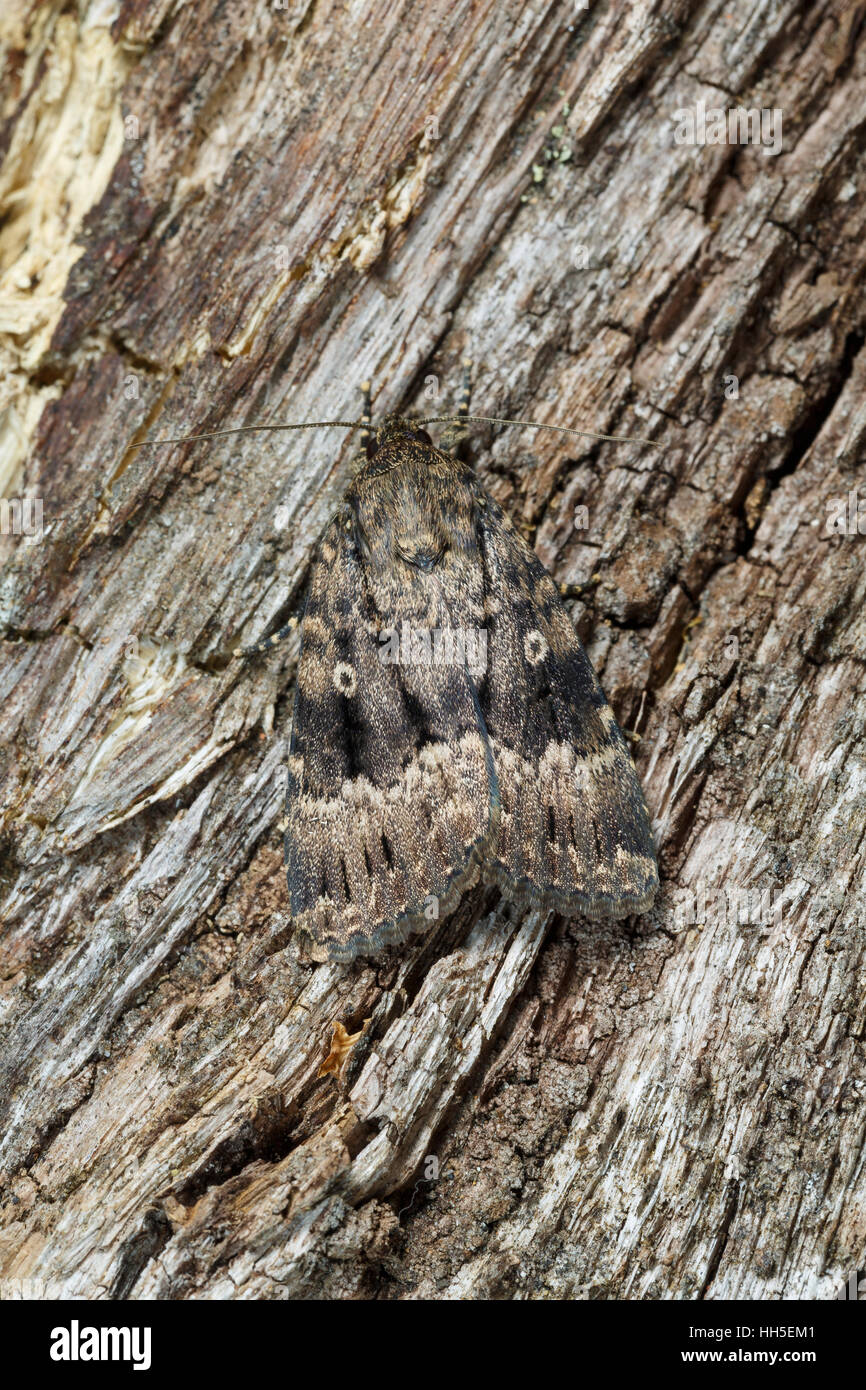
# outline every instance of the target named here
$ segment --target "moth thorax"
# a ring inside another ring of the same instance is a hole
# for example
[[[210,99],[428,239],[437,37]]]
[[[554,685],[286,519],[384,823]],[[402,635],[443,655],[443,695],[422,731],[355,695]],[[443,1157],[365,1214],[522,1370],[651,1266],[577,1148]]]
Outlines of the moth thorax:
[[[431,528],[417,528],[405,529],[395,533],[394,548],[397,556],[415,568],[429,573],[442,559],[448,548],[447,537]]]
[[[384,446],[408,442],[422,443],[428,445],[432,443],[431,437],[423,427],[412,420],[398,417],[387,417],[375,431],[375,444],[373,450],[374,454]]]

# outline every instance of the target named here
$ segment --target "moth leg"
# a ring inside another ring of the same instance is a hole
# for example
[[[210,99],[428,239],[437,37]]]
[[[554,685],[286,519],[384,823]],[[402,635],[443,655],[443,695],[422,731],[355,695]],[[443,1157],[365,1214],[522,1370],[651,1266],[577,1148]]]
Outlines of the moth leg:
[[[367,380],[361,383],[362,399],[362,427],[360,435],[360,449],[365,455],[372,438],[372,428],[371,382]]]
[[[583,596],[600,582],[600,576],[593,576],[587,583],[559,583],[558,588],[560,596],[565,600],[575,599]]]
[[[292,617],[287,624],[276,632],[262,639],[248,647],[235,649],[233,653],[234,657],[247,660],[272,649],[289,636],[299,625],[298,617]]]
[[[462,365],[462,374],[461,395],[458,407],[457,414],[459,420],[464,420],[468,417],[471,394],[471,377],[472,359],[464,358]]]
[[[465,358],[462,364],[462,374],[461,393],[456,415],[456,423],[449,426],[443,433],[441,448],[446,452],[455,452],[457,447],[467,432],[465,422],[468,416],[471,394],[471,359]]]
[[[645,687],[642,692],[640,706],[634,722],[635,726],[633,729],[623,729],[622,731],[626,739],[635,746],[642,741],[642,736],[638,731],[638,727],[642,722],[647,696],[647,691]]]

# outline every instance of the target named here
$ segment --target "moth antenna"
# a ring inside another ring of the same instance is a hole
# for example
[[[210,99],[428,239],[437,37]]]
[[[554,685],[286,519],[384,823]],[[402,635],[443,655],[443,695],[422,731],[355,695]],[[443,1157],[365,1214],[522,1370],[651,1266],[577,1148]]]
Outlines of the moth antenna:
[[[492,423],[542,429],[604,441],[644,444],[656,448],[661,447],[659,443],[644,437],[611,435],[568,427],[564,427],[525,420],[509,419],[498,417],[487,417],[475,415],[467,415],[459,417],[462,422]],[[420,424],[435,423],[454,423],[457,417],[428,417],[416,422]]]
[[[369,428],[369,419],[352,421],[333,420],[283,424],[265,424],[230,428],[152,440],[139,441],[128,446],[130,450],[216,438],[243,433],[289,431],[336,427],[351,430]],[[415,422],[419,424],[438,423],[454,424],[477,423],[489,423],[546,430],[603,441],[640,444],[655,448],[661,447],[658,442],[644,437],[613,435],[521,419],[461,414],[456,416],[434,417],[425,417]]]
[[[140,441],[129,446],[130,450],[160,445],[182,443],[196,440],[207,439],[248,432],[286,431],[331,427],[339,427],[351,430],[363,428],[364,420],[351,422],[336,420],[287,424],[266,424],[242,427],[236,427],[170,438]]]

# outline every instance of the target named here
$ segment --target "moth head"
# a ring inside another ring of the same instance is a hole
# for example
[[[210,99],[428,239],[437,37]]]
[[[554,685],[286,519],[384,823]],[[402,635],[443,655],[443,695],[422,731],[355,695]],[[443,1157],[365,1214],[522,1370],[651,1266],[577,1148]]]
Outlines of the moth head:
[[[370,436],[366,446],[367,457],[371,461],[385,445],[407,442],[414,442],[432,446],[432,439],[426,430],[417,422],[410,418],[388,415]]]

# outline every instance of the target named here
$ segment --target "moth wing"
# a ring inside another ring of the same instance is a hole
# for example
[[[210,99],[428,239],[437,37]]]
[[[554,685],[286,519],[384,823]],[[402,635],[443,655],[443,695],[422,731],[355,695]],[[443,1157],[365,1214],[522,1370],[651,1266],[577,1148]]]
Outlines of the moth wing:
[[[312,941],[313,958],[349,959],[428,926],[451,908],[474,879],[494,827],[497,811],[495,773],[473,684],[460,664],[434,667],[390,660],[382,639],[383,615],[376,608],[351,528],[341,516],[327,530],[314,561],[304,618],[290,748],[285,851],[292,916],[301,932]],[[410,590],[385,617],[385,629],[399,634],[404,621],[411,626],[422,597]]]
[[[480,512],[479,539],[483,557],[489,667],[479,693],[500,789],[500,820],[497,849],[489,858],[491,875],[509,892],[529,895],[566,914],[617,917],[648,910],[659,884],[655,849],[645,801],[626,743],[550,576],[495,502],[487,497]]]

